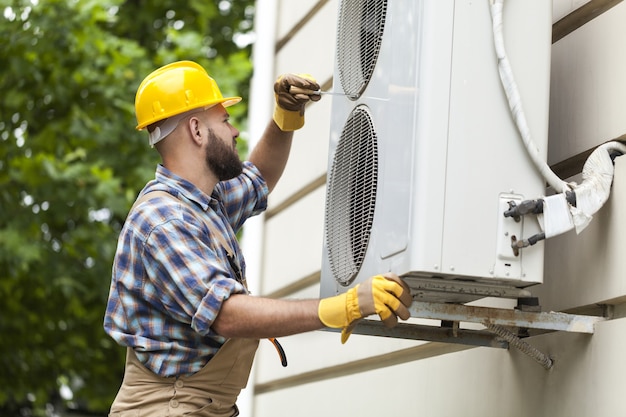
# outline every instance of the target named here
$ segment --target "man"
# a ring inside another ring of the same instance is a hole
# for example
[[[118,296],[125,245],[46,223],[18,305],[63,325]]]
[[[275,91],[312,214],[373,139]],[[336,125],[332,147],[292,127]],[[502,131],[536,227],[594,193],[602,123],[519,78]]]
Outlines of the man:
[[[389,325],[396,324],[397,316],[407,320],[411,298],[409,288],[395,275],[376,276],[341,295],[320,300],[277,300],[249,296],[245,281],[245,265],[235,234],[247,218],[264,210],[268,195],[281,176],[288,158],[293,134],[304,122],[304,106],[310,100],[319,100],[319,85],[307,76],[284,75],[275,82],[276,104],[273,118],[246,163],[240,162],[235,146],[239,132],[230,123],[226,108],[240,101],[241,97],[223,97],[215,81],[196,63],[184,61],[163,66],[146,77],[137,91],[135,105],[139,129],[147,128],[150,142],[163,158],[154,179],[145,186],[129,214],[119,238],[104,324],[107,334],[128,349],[124,380],[111,409],[111,416],[234,416],[238,414],[235,403],[240,390],[246,385],[258,340],[316,330],[325,326],[343,329],[342,342],[346,340],[356,321],[375,312]],[[307,94],[291,94],[290,87],[296,87]]]

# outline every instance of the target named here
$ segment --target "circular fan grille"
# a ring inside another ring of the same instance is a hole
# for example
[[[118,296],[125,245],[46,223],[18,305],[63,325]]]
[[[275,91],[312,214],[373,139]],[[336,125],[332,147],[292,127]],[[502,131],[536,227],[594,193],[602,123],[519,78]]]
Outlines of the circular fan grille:
[[[339,74],[341,85],[347,96],[352,99],[358,98],[364,91],[372,76],[379,53],[385,23],[387,7],[387,0],[343,0],[341,5],[338,24],[337,43],[337,54]]]
[[[361,268],[369,241],[373,220],[376,196],[378,173],[378,150],[376,133],[367,107],[358,105],[352,112],[343,129],[333,160],[326,203],[326,242],[332,272],[338,283],[347,286],[352,282]]]

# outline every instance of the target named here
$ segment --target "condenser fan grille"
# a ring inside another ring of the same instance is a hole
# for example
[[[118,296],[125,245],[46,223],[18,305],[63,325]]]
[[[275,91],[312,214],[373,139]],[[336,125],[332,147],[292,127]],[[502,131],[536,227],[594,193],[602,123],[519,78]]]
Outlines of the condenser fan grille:
[[[348,285],[354,280],[364,260],[373,221],[376,196],[378,172],[378,149],[376,133],[367,107],[358,105],[350,115],[343,129],[333,160],[328,189],[326,205],[326,242],[331,269],[336,280],[343,285]]]
[[[387,0],[343,0],[340,9],[337,38],[337,53],[338,67],[341,86],[348,97],[355,99],[361,95],[372,77],[380,49],[385,22],[387,7]]]

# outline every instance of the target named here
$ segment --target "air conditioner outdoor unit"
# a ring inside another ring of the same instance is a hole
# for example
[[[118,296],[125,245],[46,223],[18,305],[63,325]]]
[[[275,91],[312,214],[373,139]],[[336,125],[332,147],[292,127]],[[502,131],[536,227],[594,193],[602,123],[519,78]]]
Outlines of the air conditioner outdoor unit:
[[[501,288],[521,289],[543,281],[543,242],[517,252],[511,247],[513,241],[541,232],[536,219],[517,220],[503,215],[510,204],[545,194],[545,183],[528,156],[512,118],[499,77],[488,0],[342,0],[339,5],[337,48],[334,73],[334,90],[346,95],[333,95],[321,284],[321,296],[330,296],[344,291],[374,274],[391,271],[407,278],[411,287],[425,299],[465,302],[485,295],[475,288],[493,289],[495,296]],[[546,0],[505,0],[503,14],[505,43],[533,137],[544,160],[547,152],[552,3]],[[452,285],[454,296],[444,289]]]

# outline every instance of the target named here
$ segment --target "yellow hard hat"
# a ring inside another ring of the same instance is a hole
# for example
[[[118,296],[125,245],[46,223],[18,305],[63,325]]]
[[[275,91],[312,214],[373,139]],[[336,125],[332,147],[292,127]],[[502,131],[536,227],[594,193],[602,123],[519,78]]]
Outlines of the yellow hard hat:
[[[158,121],[198,108],[207,108],[220,103],[226,107],[238,103],[242,97],[223,97],[215,80],[209,76],[205,69],[193,61],[179,61],[164,66],[154,71],[143,80],[138,89],[135,99],[135,110],[138,124],[136,128],[140,130]]]

